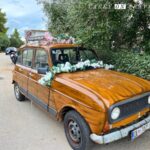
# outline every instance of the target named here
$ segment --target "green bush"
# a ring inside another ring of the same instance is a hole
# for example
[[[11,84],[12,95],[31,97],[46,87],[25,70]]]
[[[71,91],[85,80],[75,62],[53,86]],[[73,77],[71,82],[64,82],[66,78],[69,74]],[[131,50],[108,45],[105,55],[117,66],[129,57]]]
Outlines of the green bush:
[[[116,0],[60,0],[50,1],[36,0],[43,5],[43,9],[47,17],[47,23],[49,31],[54,35],[62,33],[67,33],[75,38],[86,46],[92,48],[97,48],[108,50],[114,47],[116,49],[124,48],[131,49],[137,46],[141,49],[145,49],[145,52],[150,53],[150,45],[149,41],[150,37],[149,20],[150,12],[148,7],[143,7],[149,5],[149,0],[145,0],[139,10],[139,6],[131,0],[121,0],[122,3],[128,3],[128,9],[124,10],[117,10],[113,8]]]
[[[115,70],[116,70],[127,73],[135,75],[145,79],[150,80],[150,55],[144,54],[141,55],[141,54],[125,52],[121,52],[117,53],[113,53],[113,55],[111,52],[111,59],[109,55],[109,58],[108,63],[111,63],[115,65]]]

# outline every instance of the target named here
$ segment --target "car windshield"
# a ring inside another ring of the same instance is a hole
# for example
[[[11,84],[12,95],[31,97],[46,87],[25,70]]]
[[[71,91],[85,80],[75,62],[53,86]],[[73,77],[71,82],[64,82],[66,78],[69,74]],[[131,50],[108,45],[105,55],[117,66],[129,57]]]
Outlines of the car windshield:
[[[80,47],[77,47],[73,48],[60,48],[52,49],[51,52],[52,59],[54,67],[55,66],[57,66],[59,64],[65,64],[66,62],[70,62],[70,64],[77,64],[79,62],[88,60],[92,61],[93,60],[97,61],[98,59],[97,55],[96,54],[93,50]]]

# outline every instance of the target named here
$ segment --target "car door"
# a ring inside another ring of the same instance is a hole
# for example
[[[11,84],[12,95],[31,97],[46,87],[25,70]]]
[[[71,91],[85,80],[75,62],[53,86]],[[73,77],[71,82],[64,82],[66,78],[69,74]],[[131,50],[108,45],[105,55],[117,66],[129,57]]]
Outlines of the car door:
[[[21,48],[18,52],[18,56],[17,61],[15,66],[15,70],[13,72],[13,77],[15,81],[16,83],[17,81],[17,83],[21,89],[22,86],[22,83],[23,79],[22,81],[23,76],[23,74],[22,76],[23,70],[22,62],[23,52]]]
[[[18,58],[18,62],[16,66],[18,67],[16,67],[17,69],[17,81],[19,85],[20,89],[23,94],[27,96],[28,86],[28,80],[30,71],[32,66],[33,56],[33,50],[28,48],[24,48],[26,49],[22,49]]]
[[[28,89],[29,97],[34,101],[40,105],[45,109],[51,112],[53,113],[51,114],[55,114],[55,105],[53,99],[51,97],[51,89],[48,87],[42,85],[38,83],[38,80],[43,76],[40,74],[38,74],[38,68],[45,68],[49,67],[48,58],[48,52],[45,50],[40,48],[35,50],[35,54],[33,68],[32,68],[30,73],[29,74],[29,80]]]

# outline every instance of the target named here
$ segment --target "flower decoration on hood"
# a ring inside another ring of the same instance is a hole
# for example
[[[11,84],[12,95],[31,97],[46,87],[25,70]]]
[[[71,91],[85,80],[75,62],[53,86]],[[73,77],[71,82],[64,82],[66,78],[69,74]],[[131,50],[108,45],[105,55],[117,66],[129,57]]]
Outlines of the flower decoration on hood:
[[[89,69],[104,68],[107,70],[112,69],[115,67],[112,65],[104,64],[103,61],[99,61],[91,60],[93,61],[87,60],[86,61],[82,61],[77,63],[78,64],[72,65],[68,62],[67,62],[64,64],[58,64],[57,66],[53,66],[49,72],[38,81],[41,85],[47,86],[51,86],[52,81],[55,75],[56,74],[63,73],[67,73],[72,72],[81,71]]]

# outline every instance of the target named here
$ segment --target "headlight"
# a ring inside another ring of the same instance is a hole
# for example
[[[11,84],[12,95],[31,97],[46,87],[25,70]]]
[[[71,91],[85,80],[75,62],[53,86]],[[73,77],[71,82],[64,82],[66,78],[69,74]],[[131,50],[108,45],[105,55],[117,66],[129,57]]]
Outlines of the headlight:
[[[150,104],[150,95],[148,98],[148,104]]]
[[[120,115],[120,109],[121,108],[117,107],[113,109],[111,114],[111,118],[114,120],[118,119]]]

